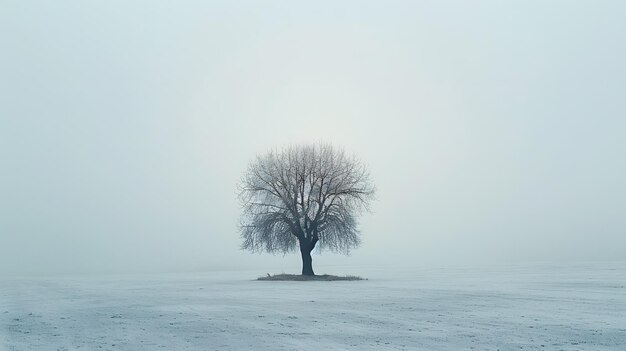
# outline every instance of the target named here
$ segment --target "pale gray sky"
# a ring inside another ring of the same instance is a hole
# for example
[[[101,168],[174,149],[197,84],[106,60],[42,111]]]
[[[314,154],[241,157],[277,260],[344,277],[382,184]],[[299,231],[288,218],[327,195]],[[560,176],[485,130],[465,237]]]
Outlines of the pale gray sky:
[[[300,257],[249,254],[238,250],[236,184],[248,161],[270,147],[323,140],[355,152],[369,165],[379,193],[372,213],[362,218],[363,246],[348,257],[325,253],[314,258],[314,264],[454,265],[538,261],[626,260],[626,16],[626,1],[313,1],[0,1],[0,274],[119,272],[148,272],[262,267],[275,271],[300,271]]]

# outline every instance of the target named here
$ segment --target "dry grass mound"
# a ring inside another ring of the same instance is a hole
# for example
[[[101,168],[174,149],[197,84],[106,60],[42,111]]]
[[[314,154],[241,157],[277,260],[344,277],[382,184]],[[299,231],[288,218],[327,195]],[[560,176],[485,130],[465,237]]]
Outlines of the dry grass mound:
[[[263,276],[258,278],[257,280],[266,281],[350,281],[367,280],[360,277],[351,275],[343,276],[327,275],[329,274],[309,276],[290,274],[277,274],[273,275],[267,274],[267,276]]]

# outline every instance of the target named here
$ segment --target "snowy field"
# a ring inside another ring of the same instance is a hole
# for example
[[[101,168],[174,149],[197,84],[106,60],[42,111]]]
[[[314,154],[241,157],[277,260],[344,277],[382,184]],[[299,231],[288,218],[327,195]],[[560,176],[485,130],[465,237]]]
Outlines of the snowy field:
[[[347,268],[326,269],[318,266],[317,273],[358,274],[368,277],[368,281],[316,282],[264,282],[251,280],[266,272],[219,272],[196,274],[105,277],[21,278],[0,279],[0,350],[365,350],[626,350],[626,263],[561,266],[538,265],[500,268],[434,269],[399,271]]]

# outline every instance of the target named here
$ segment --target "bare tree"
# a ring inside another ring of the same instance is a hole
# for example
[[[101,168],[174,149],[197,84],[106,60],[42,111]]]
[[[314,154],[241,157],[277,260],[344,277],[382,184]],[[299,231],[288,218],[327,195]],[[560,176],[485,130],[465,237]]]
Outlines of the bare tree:
[[[362,211],[368,209],[375,192],[367,169],[356,157],[348,155],[343,151],[326,144],[317,144],[291,147],[280,150],[271,151],[256,158],[249,166],[241,181],[239,197],[243,207],[241,234],[243,241],[242,248],[257,252],[264,250],[271,253],[287,253],[299,248],[303,260],[302,275],[313,275],[311,252],[316,246],[347,254],[351,248],[357,247],[360,243],[360,235],[357,225],[357,220]]]

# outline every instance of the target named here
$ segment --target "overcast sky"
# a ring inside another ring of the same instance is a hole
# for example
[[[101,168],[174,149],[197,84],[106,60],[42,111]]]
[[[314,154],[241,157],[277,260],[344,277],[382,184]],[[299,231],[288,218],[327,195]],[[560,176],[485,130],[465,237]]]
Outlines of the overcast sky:
[[[626,260],[626,1],[314,1],[0,1],[0,274],[32,274],[110,272],[156,272],[227,269],[300,272],[299,255],[260,255],[239,251],[237,182],[249,161],[257,154],[281,145],[326,141],[354,153],[368,164],[379,193],[372,212],[362,218],[363,246],[348,257],[326,253],[314,257],[314,265],[455,265],[553,261]]]

